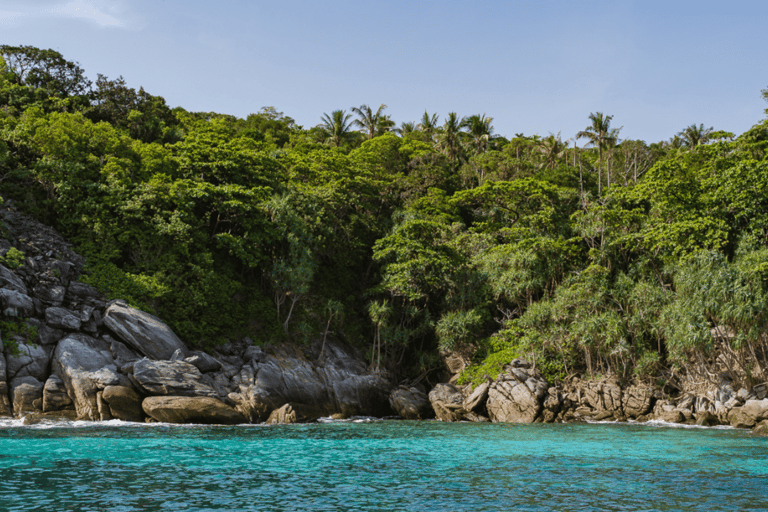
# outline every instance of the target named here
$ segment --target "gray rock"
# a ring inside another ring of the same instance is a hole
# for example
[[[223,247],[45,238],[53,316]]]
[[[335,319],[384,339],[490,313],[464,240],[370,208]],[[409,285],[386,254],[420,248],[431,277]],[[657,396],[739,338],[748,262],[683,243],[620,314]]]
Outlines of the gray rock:
[[[41,283],[36,286],[33,291],[34,296],[46,304],[51,306],[58,307],[62,305],[66,294],[66,289],[60,285],[55,285],[43,284]]]
[[[38,332],[37,343],[44,345],[53,345],[63,338],[65,334],[62,330],[53,328],[36,318],[31,318],[26,321],[27,324],[36,328]]]
[[[105,341],[110,342],[110,349],[113,355],[115,362],[118,367],[121,367],[139,360],[142,357],[129,349],[126,345],[119,341],[115,340],[108,336],[104,336]]]
[[[231,424],[247,423],[246,418],[237,411],[218,399],[207,397],[163,396],[153,396],[145,399],[142,403],[142,409],[149,416],[157,421],[169,423]]]
[[[35,306],[33,300],[27,295],[11,289],[3,288],[0,291],[0,305],[5,316],[26,318],[34,315],[35,311]]]
[[[194,366],[184,361],[154,361],[146,358],[142,358],[134,363],[133,376],[149,395],[198,396],[217,397],[218,393],[211,385],[204,381],[201,372]]]
[[[122,386],[107,386],[103,391],[102,397],[109,405],[110,412],[113,417],[124,421],[139,422],[143,421],[142,399],[133,389]]]
[[[27,287],[21,279],[14,273],[3,265],[0,265],[0,285],[4,288],[16,291],[24,295],[28,295]]]
[[[181,350],[182,354],[188,354],[187,349],[183,343],[171,330],[166,324],[156,317],[150,314],[130,307],[121,301],[113,301],[106,310],[103,322],[118,338],[140,353],[150,358],[158,360],[168,360],[176,350]]]
[[[519,364],[506,369],[506,374],[501,374],[497,380],[490,387],[486,405],[491,421],[498,422],[523,423],[531,423],[536,420],[540,412],[549,387],[546,381],[536,369],[526,368]]]
[[[49,373],[48,369],[51,358],[51,351],[50,347],[29,344],[19,341],[17,354],[7,353],[6,360],[7,381],[19,377],[31,376],[43,382]]]
[[[429,399],[436,416],[440,421],[453,422],[463,420],[469,411],[464,408],[465,395],[453,385],[448,383],[442,383],[437,385],[429,392]]]
[[[390,393],[389,400],[390,406],[400,417],[410,420],[422,420],[432,418],[435,414],[427,394],[415,387],[399,386]]]
[[[46,380],[43,391],[42,411],[47,412],[56,411],[71,407],[73,403],[67,393],[66,387],[60,377],[55,374],[53,374]]]
[[[287,403],[310,405],[322,411],[323,417],[337,413],[346,416],[359,415],[386,416],[392,413],[388,400],[391,386],[383,375],[369,372],[365,364],[354,350],[329,339],[326,344],[322,361],[314,364],[305,358],[302,352],[295,347],[284,345],[277,347],[272,354],[252,350],[255,357],[230,378],[237,389],[239,398],[238,409],[253,422],[265,421],[273,410]],[[231,367],[226,356],[218,356],[223,366],[221,373],[228,377]],[[321,352],[318,345],[316,353]]]
[[[81,324],[80,318],[73,312],[67,309],[59,307],[50,307],[45,310],[45,320],[46,324],[55,329],[60,329],[72,331],[80,330]]]
[[[11,382],[11,393],[13,408],[13,413],[15,417],[23,417],[26,413],[35,412],[40,412],[41,408],[35,406],[35,402],[42,398],[43,387],[43,383],[33,377],[27,376],[14,379]]]
[[[474,390],[466,398],[463,405],[464,409],[468,411],[475,411],[479,410],[484,406],[488,396],[488,391],[490,387],[490,382],[486,381],[474,388]]]
[[[116,365],[112,364],[105,366],[100,369],[90,373],[89,378],[94,385],[99,389],[103,389],[109,386],[116,386],[121,384],[122,382],[118,373]]]
[[[100,301],[104,300],[103,295],[94,288],[86,284],[76,281],[71,281],[68,286],[67,291],[67,295],[70,296],[70,300],[75,299],[83,300],[90,299]]]
[[[185,361],[197,367],[201,372],[206,373],[218,371],[222,368],[222,364],[213,357],[203,352],[195,351],[191,356],[186,358]]]
[[[97,378],[95,383],[91,378],[93,374],[106,367],[114,368],[114,360],[107,342],[82,334],[71,334],[60,341],[54,351],[53,364],[54,372],[63,380],[68,394],[73,401],[80,420],[99,420],[97,394],[100,389],[98,383],[103,379]]]

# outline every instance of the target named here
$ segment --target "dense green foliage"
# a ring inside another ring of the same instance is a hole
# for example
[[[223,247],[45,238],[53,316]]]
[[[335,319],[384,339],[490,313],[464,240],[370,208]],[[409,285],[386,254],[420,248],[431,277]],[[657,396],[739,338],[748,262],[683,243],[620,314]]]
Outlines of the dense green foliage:
[[[245,335],[259,341],[324,341],[331,330],[367,351],[372,367],[385,367],[403,379],[439,369],[439,355],[454,350],[475,358],[463,379],[477,381],[496,374],[512,357],[527,356],[555,380],[572,373],[615,374],[625,379],[681,370],[694,360],[710,366],[713,350],[729,350],[737,370],[760,374],[765,360],[768,313],[768,121],[738,136],[691,124],[668,142],[621,141],[609,115],[591,113],[581,148],[557,135],[503,137],[494,133],[491,117],[450,114],[441,125],[436,113],[400,126],[367,105],[323,115],[320,124],[307,130],[270,106],[246,118],[169,108],[162,98],[100,75],[93,85],[79,67],[52,50],[2,46],[0,66],[0,192],[7,201],[60,229],[88,259],[86,282],[164,318],[187,343],[206,345]]]

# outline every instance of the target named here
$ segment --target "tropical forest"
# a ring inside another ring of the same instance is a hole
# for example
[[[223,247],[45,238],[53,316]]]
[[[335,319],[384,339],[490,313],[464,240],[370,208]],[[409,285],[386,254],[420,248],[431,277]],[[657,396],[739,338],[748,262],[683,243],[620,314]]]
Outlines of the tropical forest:
[[[755,126],[740,135],[693,123],[661,142],[624,139],[621,128],[633,122],[604,112],[585,113],[582,132],[565,141],[560,134],[496,134],[491,113],[424,112],[417,120],[393,120],[381,101],[326,112],[314,126],[302,126],[272,105],[244,117],[171,108],[162,97],[130,86],[122,77],[87,77],[86,71],[54,50],[0,45],[0,194],[4,203],[60,231],[88,261],[82,282],[163,319],[189,346],[206,349],[246,336],[256,344],[292,343],[301,346],[333,336],[360,349],[371,369],[389,373],[395,382],[440,382],[447,353],[467,359],[459,383],[479,383],[517,357],[528,359],[552,383],[574,375],[613,375],[624,381],[662,379],[687,372],[692,365],[715,372],[726,353],[729,369],[748,378],[768,375],[768,181],[768,112],[755,112]],[[754,93],[768,99],[768,89]]]

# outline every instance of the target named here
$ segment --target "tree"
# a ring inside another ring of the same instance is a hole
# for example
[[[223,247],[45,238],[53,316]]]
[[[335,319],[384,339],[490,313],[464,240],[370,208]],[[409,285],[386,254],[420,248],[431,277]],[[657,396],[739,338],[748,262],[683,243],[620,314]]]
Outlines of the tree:
[[[471,137],[471,143],[476,153],[480,153],[484,152],[488,149],[488,145],[493,136],[493,127],[491,124],[494,119],[483,114],[481,115],[473,115],[466,119],[466,126]]]
[[[83,95],[89,91],[91,83],[85,76],[84,70],[75,62],[68,61],[58,52],[51,49],[43,50],[30,46],[18,46],[0,45],[0,54],[4,57],[8,70],[14,74],[17,84],[37,88],[44,88],[57,95],[64,96]]]
[[[568,147],[570,140],[562,141],[560,131],[557,135],[551,134],[540,142],[538,149],[542,159],[541,167],[546,168],[553,169],[557,164],[558,159],[562,156]]]
[[[610,123],[614,116],[606,116],[601,112],[596,112],[589,115],[592,124],[588,126],[584,130],[577,133],[577,139],[585,138],[589,139],[588,144],[598,148],[598,194],[600,195],[602,191],[602,171],[603,157],[605,150],[615,145],[618,141],[618,134],[621,128],[611,130]],[[610,177],[608,177],[608,186],[610,186]]]
[[[435,133],[438,129],[438,124],[439,116],[436,114],[429,115],[426,109],[420,121],[417,126],[418,130],[422,132],[426,136],[427,140],[431,142]]]
[[[325,112],[321,118],[322,123],[319,126],[324,137],[326,143],[336,147],[341,147],[350,138],[352,122],[350,121],[351,115],[342,110],[334,110],[330,116]]]
[[[352,124],[359,127],[364,131],[367,132],[368,140],[372,139],[380,129],[386,128],[384,125],[391,126],[395,124],[387,117],[381,113],[388,107],[382,103],[374,114],[369,105],[364,104],[359,107],[351,107],[352,112],[359,116],[359,119],[354,120]]]
[[[712,127],[706,129],[702,123],[698,126],[692,124],[677,134],[685,145],[689,146],[690,150],[692,151],[698,146],[708,142],[713,131]]]
[[[456,112],[450,112],[442,128],[441,132],[438,136],[438,142],[442,150],[450,160],[454,166],[459,157],[462,148],[461,141],[461,137],[464,129],[467,125],[467,121],[465,117],[459,118]]]

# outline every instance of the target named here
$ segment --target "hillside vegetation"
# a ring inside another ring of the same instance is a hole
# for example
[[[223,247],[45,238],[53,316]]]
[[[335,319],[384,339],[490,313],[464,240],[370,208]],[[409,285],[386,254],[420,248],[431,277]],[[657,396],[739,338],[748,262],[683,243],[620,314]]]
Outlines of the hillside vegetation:
[[[693,124],[665,142],[622,140],[609,115],[591,113],[577,141],[563,141],[559,134],[505,137],[494,133],[491,117],[428,114],[418,122],[397,124],[380,108],[363,106],[326,113],[316,127],[304,128],[271,106],[245,118],[170,108],[163,98],[101,75],[92,84],[79,66],[54,51],[0,45],[0,193],[8,203],[59,229],[88,259],[86,282],[163,318],[191,346],[209,346],[247,335],[258,343],[322,339],[330,331],[365,350],[373,368],[385,368],[402,380],[428,376],[442,368],[440,354],[459,353],[473,361],[461,379],[479,381],[516,356],[528,357],[553,381],[573,373],[618,375],[621,379],[668,377],[695,365],[713,372],[731,371],[755,379],[766,377],[768,297],[768,121],[762,121],[740,136]]]

